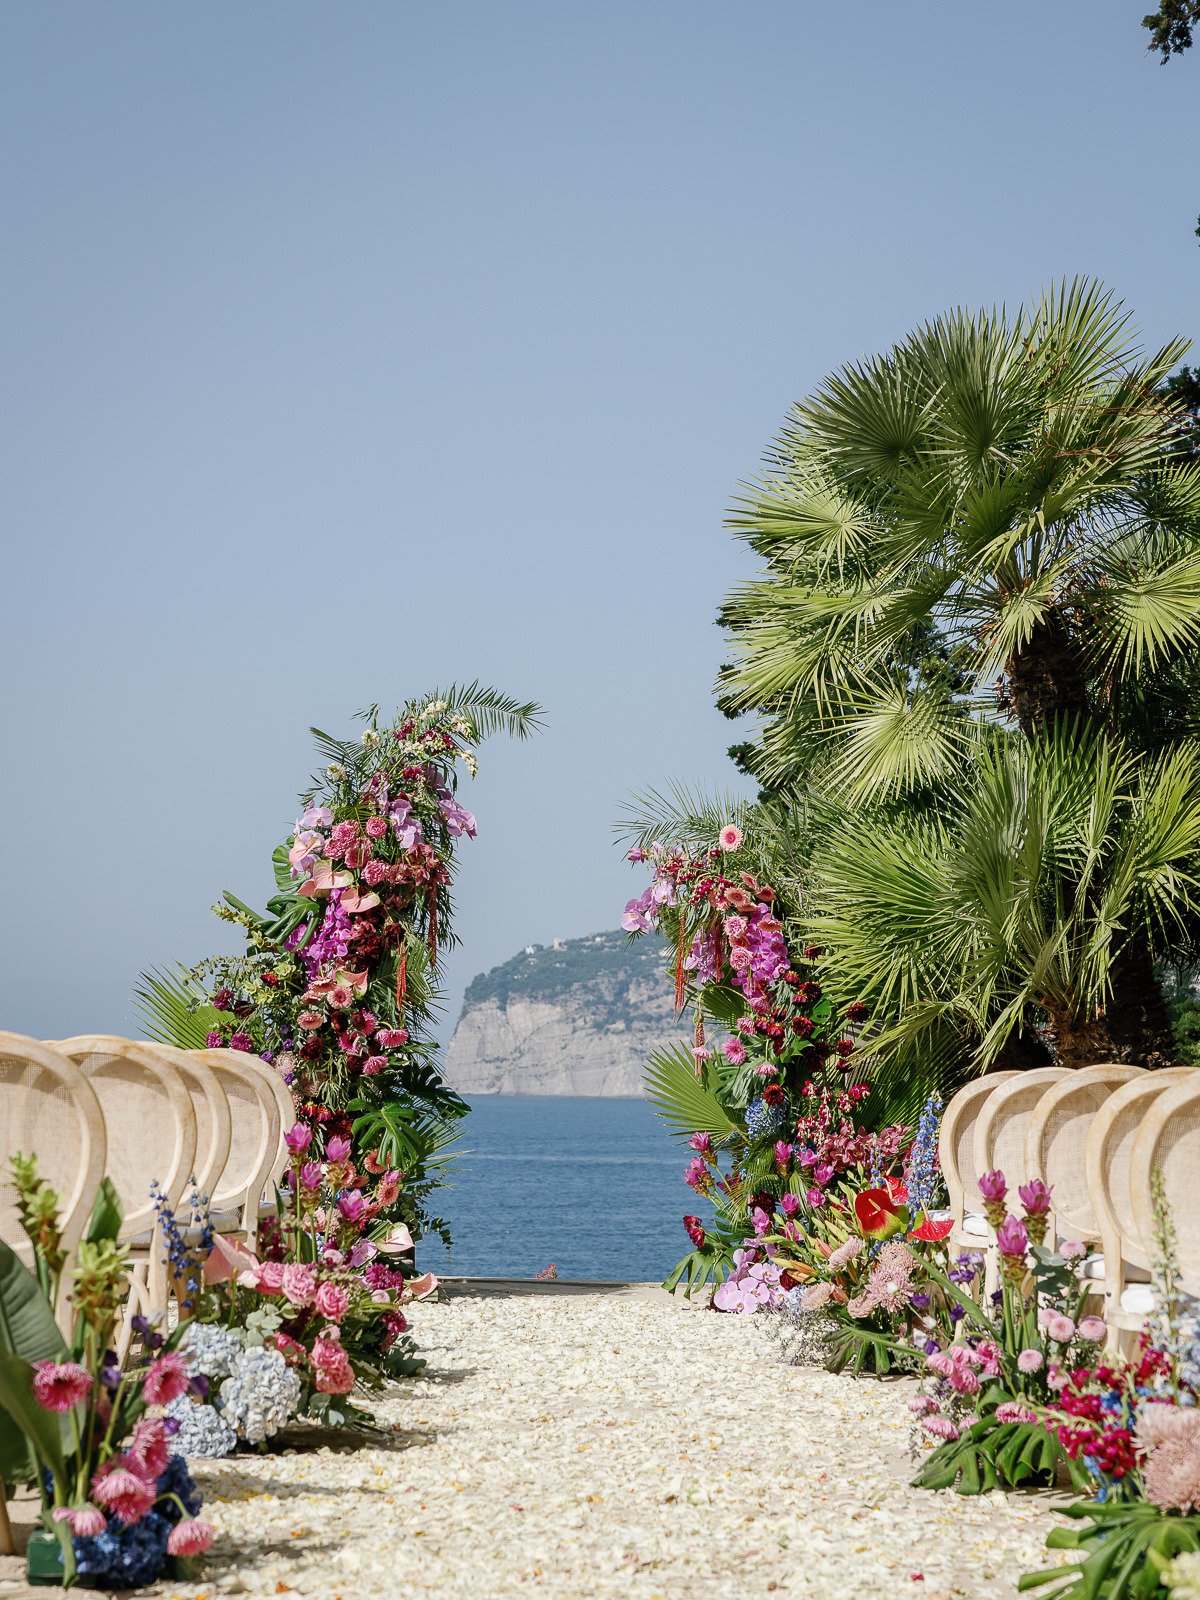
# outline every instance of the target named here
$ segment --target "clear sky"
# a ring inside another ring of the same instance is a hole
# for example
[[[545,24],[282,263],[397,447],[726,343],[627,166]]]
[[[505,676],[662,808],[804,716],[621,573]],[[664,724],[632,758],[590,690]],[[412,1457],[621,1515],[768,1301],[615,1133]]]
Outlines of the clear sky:
[[[1200,49],[1163,67],[1145,51],[1144,0],[846,5],[787,0],[486,0],[172,5],[55,2],[0,10],[0,522],[4,544],[2,788],[8,873],[0,953],[0,1026],[42,1035],[132,1028],[128,991],[139,967],[230,947],[206,908],[225,886],[259,903],[311,761],[307,725],[346,730],[354,709],[474,675],[545,704],[550,724],[536,744],[489,748],[469,796],[481,835],[464,853],[452,988],[528,943],[612,927],[639,882],[612,847],[610,825],[629,789],[675,775],[724,782],[731,727],[712,710],[709,687],[722,650],[712,614],[749,559],[722,529],[723,512],[791,403],[838,363],[882,346],[949,304],[1020,300],[1060,274],[1096,273],[1128,299],[1150,339],[1198,333]]]

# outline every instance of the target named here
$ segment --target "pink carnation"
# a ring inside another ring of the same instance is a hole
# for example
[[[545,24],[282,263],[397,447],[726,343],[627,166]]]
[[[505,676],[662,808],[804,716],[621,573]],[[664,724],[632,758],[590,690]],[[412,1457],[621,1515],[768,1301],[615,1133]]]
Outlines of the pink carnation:
[[[111,1466],[96,1474],[92,1483],[93,1499],[127,1524],[136,1524],[151,1509],[156,1498],[156,1486],[123,1466]]]
[[[200,1555],[210,1548],[215,1532],[211,1525],[195,1518],[188,1518],[181,1521],[173,1527],[168,1537],[167,1550],[170,1555],[185,1558]]]
[[[177,1352],[172,1351],[158,1356],[151,1362],[143,1382],[142,1395],[147,1404],[153,1406],[166,1405],[184,1394],[188,1386],[188,1377],[183,1357]]]
[[[1022,1423],[1033,1422],[1037,1420],[1037,1414],[1018,1402],[1003,1402],[996,1408],[995,1417],[998,1422],[1005,1423],[1018,1422]]]
[[[92,1378],[82,1366],[74,1362],[57,1363],[47,1359],[35,1363],[32,1384],[35,1399],[45,1409],[56,1412],[68,1412],[87,1399],[92,1389]]]

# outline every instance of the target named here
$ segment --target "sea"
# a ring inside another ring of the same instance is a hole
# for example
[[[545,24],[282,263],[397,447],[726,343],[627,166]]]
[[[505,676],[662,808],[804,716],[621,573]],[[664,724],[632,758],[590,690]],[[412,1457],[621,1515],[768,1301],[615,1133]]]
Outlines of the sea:
[[[455,1276],[533,1278],[553,1265],[558,1279],[605,1281],[661,1281],[691,1247],[682,1226],[682,1215],[695,1209],[695,1197],[681,1179],[690,1151],[668,1132],[649,1102],[640,1099],[545,1096],[490,1096],[473,1099],[449,1182],[431,1196],[431,1206],[448,1220],[455,1240],[449,1253],[436,1238],[420,1241],[417,1258],[419,1269]]]

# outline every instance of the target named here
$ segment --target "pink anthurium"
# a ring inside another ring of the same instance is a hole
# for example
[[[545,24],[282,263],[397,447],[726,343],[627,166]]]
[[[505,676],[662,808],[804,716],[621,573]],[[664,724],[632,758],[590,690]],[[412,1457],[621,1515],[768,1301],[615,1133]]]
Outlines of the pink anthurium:
[[[260,1266],[257,1257],[234,1240],[218,1234],[214,1238],[212,1249],[204,1264],[203,1275],[206,1283],[213,1284],[228,1281],[243,1271],[254,1271]]]

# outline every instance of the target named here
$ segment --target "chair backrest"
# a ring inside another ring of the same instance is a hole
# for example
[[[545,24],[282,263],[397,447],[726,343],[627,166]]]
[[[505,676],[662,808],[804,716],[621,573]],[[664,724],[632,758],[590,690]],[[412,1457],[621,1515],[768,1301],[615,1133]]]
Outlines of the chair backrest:
[[[1074,1071],[1045,1090],[1029,1118],[1026,1140],[1026,1170],[1030,1176],[1042,1178],[1051,1188],[1054,1226],[1057,1237],[1093,1241],[1099,1238],[1099,1228],[1086,1181],[1085,1152],[1087,1136],[1096,1113],[1115,1089],[1144,1073],[1144,1069],[1129,1064],[1103,1063]]]
[[[282,1137],[299,1120],[294,1097],[278,1071],[259,1057],[249,1057],[250,1064],[262,1074],[277,1105],[280,1119],[280,1133],[277,1154],[268,1179],[269,1184],[278,1184],[289,1166],[290,1154]]]
[[[10,1177],[8,1161],[15,1154],[36,1155],[39,1175],[50,1183],[60,1196],[63,1246],[71,1254],[90,1218],[96,1191],[105,1173],[107,1148],[105,1120],[96,1092],[78,1067],[64,1053],[31,1038],[3,1031],[0,1035],[0,1236],[28,1266],[32,1264],[32,1248],[19,1224]]]
[[[1085,1176],[1106,1260],[1115,1253],[1120,1258],[1144,1269],[1151,1266],[1151,1253],[1140,1246],[1138,1226],[1132,1210],[1130,1176],[1134,1143],[1143,1119],[1159,1096],[1174,1086],[1193,1068],[1172,1068],[1148,1072],[1113,1090],[1095,1114],[1085,1142]]]
[[[190,1098],[180,1075],[150,1049],[118,1036],[92,1035],[64,1039],[57,1048],[72,1059],[91,1083],[103,1110],[107,1133],[107,1172],[125,1209],[120,1238],[126,1241],[153,1228],[156,1219],[150,1188],[155,1181],[173,1209],[178,1209],[195,1167],[196,1123]]]
[[[994,1091],[1018,1074],[1010,1070],[975,1078],[958,1091],[945,1107],[939,1129],[939,1162],[947,1190],[954,1226],[960,1225],[965,1211],[978,1209],[981,1204],[977,1189],[979,1173],[973,1165],[973,1141],[975,1125],[984,1105]]]
[[[238,1210],[243,1214],[244,1224],[252,1230],[263,1189],[277,1161],[283,1131],[278,1103],[263,1072],[246,1053],[225,1049],[206,1049],[192,1054],[216,1074],[225,1093],[231,1115],[231,1139],[228,1160],[212,1198],[212,1210]]]
[[[1027,1168],[1026,1137],[1030,1119],[1043,1095],[1051,1086],[1070,1074],[1071,1068],[1047,1067],[1020,1072],[999,1087],[985,1103],[976,1121],[972,1146],[972,1156],[977,1175],[997,1169],[1004,1173],[1010,1195],[1032,1175]]]
[[[1197,1196],[1200,1192],[1200,1071],[1191,1067],[1189,1077],[1181,1077],[1152,1101],[1134,1138],[1129,1173],[1130,1200],[1140,1250],[1155,1254],[1151,1177],[1158,1168],[1175,1230],[1178,1266],[1184,1292],[1200,1295],[1200,1211],[1197,1207]]]
[[[228,1159],[232,1134],[230,1109],[223,1087],[215,1072],[198,1057],[200,1053],[157,1042],[140,1042],[145,1049],[151,1050],[179,1073],[191,1102],[197,1130],[195,1165],[196,1184],[201,1196],[211,1197],[220,1180]]]

